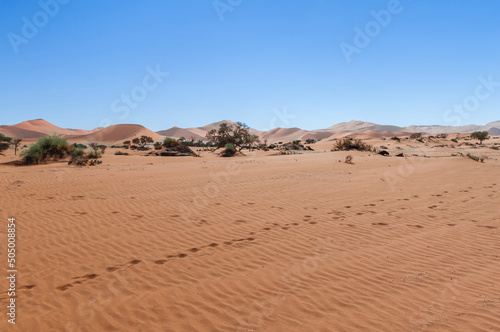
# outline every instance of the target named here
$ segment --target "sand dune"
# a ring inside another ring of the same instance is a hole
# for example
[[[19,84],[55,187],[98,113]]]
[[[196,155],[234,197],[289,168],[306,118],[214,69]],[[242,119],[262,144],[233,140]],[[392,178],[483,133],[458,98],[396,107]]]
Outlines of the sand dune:
[[[164,137],[140,125],[132,124],[121,124],[110,126],[86,135],[67,136],[68,140],[79,142],[96,142],[109,145],[122,145],[124,140],[132,140],[132,139],[143,135],[152,137],[154,141],[162,141]]]
[[[327,129],[335,132],[357,132],[369,130],[376,131],[395,131],[393,132],[403,131],[403,128],[395,126],[382,125],[378,125],[370,122],[366,122],[353,120],[352,121],[338,124],[332,126]]]
[[[178,138],[183,137],[187,139],[201,140],[206,141],[206,135],[209,130],[218,128],[221,123],[235,124],[227,119],[201,127],[191,128],[184,128],[174,127],[154,133],[148,129],[139,125],[118,125],[90,130],[76,129],[66,129],[58,127],[41,119],[22,122],[13,126],[0,125],[0,132],[10,137],[28,139],[33,139],[46,135],[56,134],[74,141],[87,142],[97,139],[108,144],[118,144],[122,142],[144,134],[152,137],[156,140],[160,140],[165,136]],[[267,140],[269,144],[281,141],[287,141],[313,139],[332,139],[352,135],[356,135],[361,138],[375,138],[397,136],[404,136],[414,132],[421,132],[429,134],[450,133],[448,134],[458,133],[463,134],[478,130],[484,130],[489,131],[490,135],[500,135],[500,121],[492,122],[484,126],[476,126],[472,125],[457,127],[435,126],[415,126],[401,127],[375,124],[370,122],[354,121],[336,124],[326,129],[308,130],[297,128],[276,128],[266,131],[261,131],[251,128],[250,132],[259,136],[262,141]]]
[[[157,132],[157,134],[168,137],[179,138],[183,137],[187,139],[201,140],[205,141],[206,137],[205,136],[206,132],[201,131],[200,133],[203,133],[203,135],[199,135],[198,133],[195,133],[193,129],[185,129],[177,127],[173,127],[166,130],[160,131]]]
[[[47,135],[79,135],[91,133],[92,131],[88,130],[60,128],[42,119],[36,119],[22,122],[14,125],[8,126],[0,126],[0,132],[4,133],[4,134],[14,138],[32,138],[41,137]]]
[[[39,331],[433,331],[500,331],[500,266],[498,262],[500,218],[497,213],[500,196],[499,151],[472,147],[438,148],[411,140],[399,142],[373,139],[370,144],[387,145],[391,154],[404,151],[408,158],[385,157],[361,152],[318,152],[320,147],[327,149],[334,143],[324,140],[314,145],[316,152],[276,157],[272,152],[259,151],[240,158],[220,158],[210,152],[201,152],[201,158],[170,158],[138,155],[116,156],[108,149],[101,166],[78,168],[61,163],[31,167],[0,166],[0,185],[4,193],[0,214],[3,219],[14,216],[18,221],[19,275],[17,300],[19,316],[16,327],[7,326],[6,318],[0,321],[0,330]],[[484,164],[462,157],[451,157],[451,153],[468,152],[490,156]],[[7,307],[6,283],[2,284],[0,306]],[[354,156],[354,165],[340,163],[348,153]],[[106,137],[122,139],[117,130]],[[13,160],[12,150],[0,162]],[[488,143],[492,147],[499,140],[491,139]]]
[[[227,123],[231,125],[236,123],[229,120],[225,120],[212,123],[202,127],[188,128],[180,128],[175,126],[166,130],[159,131],[156,133],[165,136],[170,137],[179,138],[183,137],[187,139],[201,140],[206,141],[206,135],[210,130],[219,128],[220,124]]]
[[[37,132],[24,129],[13,126],[2,125],[1,127],[0,125],[0,133],[4,134],[6,136],[13,138],[29,139],[36,138],[46,135],[43,133]]]

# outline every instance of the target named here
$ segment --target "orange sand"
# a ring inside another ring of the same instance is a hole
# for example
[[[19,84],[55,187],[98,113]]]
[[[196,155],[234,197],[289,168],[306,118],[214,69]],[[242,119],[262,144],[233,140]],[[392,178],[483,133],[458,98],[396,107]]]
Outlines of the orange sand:
[[[451,157],[451,153],[469,151],[410,142],[372,141],[377,145],[388,145],[390,152],[404,151],[408,158],[384,157],[365,152],[322,152],[330,149],[332,142],[324,140],[311,146],[318,151],[277,157],[272,151],[249,153],[245,157],[221,158],[209,152],[201,152],[202,158],[178,157],[114,156],[114,149],[107,149],[101,166],[80,168],[61,163],[28,167],[0,166],[0,184],[3,193],[0,215],[5,226],[9,216],[17,219],[18,270],[17,325],[11,327],[6,318],[7,281],[1,283],[1,331],[395,331],[500,331],[500,217],[498,213],[500,182],[499,152],[491,149],[470,149],[473,154],[486,154],[490,158],[481,164],[465,157]],[[6,226],[0,228],[2,257],[6,257]],[[354,166],[340,162],[348,153],[354,156]],[[10,150],[0,163],[14,160]]]

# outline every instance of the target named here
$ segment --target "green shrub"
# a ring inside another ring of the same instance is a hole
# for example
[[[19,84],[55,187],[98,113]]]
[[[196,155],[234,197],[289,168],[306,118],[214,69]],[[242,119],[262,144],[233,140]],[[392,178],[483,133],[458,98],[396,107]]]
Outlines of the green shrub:
[[[83,156],[85,152],[83,148],[77,148],[71,152],[72,157]]]
[[[331,151],[347,151],[351,150],[366,151],[373,151],[373,146],[369,145],[360,139],[344,138],[336,141],[334,146]]]
[[[39,138],[37,142],[21,153],[22,159],[24,164],[38,164],[45,161],[49,158],[59,159],[64,157],[74,150],[74,147],[68,144],[66,139],[58,137],[59,136],[48,136]]]
[[[229,143],[225,145],[225,150],[220,154],[224,157],[231,157],[235,155],[236,151],[236,147],[233,143]]]
[[[30,149],[25,150],[21,153],[22,159],[23,164],[28,165],[34,165],[38,164],[43,161],[43,156],[40,150],[38,149],[32,148],[28,148]]]
[[[163,146],[166,147],[174,147],[182,145],[180,141],[173,138],[167,137],[166,137],[163,142]]]
[[[95,150],[91,150],[88,154],[88,158],[90,159],[94,159],[101,158],[102,156],[102,152]]]
[[[456,143],[458,143],[458,139],[454,138],[452,139],[450,140]]]
[[[116,154],[114,155],[130,155],[126,152],[118,151],[114,153]]]

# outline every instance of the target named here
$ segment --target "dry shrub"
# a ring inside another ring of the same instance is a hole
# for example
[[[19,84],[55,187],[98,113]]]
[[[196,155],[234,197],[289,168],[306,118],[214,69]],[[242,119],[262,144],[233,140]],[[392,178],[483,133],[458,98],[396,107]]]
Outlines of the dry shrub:
[[[362,140],[360,139],[344,138],[336,141],[334,146],[331,151],[348,151],[352,150],[365,151],[373,151],[373,146],[366,143]]]

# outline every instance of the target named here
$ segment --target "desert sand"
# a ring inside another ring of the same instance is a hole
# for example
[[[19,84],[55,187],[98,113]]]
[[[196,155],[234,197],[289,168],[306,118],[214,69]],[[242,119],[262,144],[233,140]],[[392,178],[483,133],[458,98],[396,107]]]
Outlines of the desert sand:
[[[458,150],[426,144],[374,139],[368,142],[376,146],[387,145],[392,157],[385,157],[367,152],[329,152],[333,142],[324,140],[311,146],[317,151],[288,155],[259,151],[232,158],[221,158],[210,152],[201,152],[201,158],[144,156],[137,152],[128,156],[116,156],[113,149],[107,149],[102,165],[95,167],[72,167],[63,162],[37,166],[16,167],[4,164],[15,159],[11,150],[0,159],[0,184],[3,193],[0,214],[5,222],[9,216],[17,219],[18,276],[17,325],[11,326],[5,317],[0,322],[0,331],[487,331],[500,331],[500,217],[498,213],[500,182],[500,152],[492,149],[462,147],[461,151],[487,155],[485,163],[450,154]],[[7,308],[7,283],[3,281],[0,306]],[[353,166],[342,162],[348,153],[354,157]],[[393,157],[395,152],[405,152],[406,158]],[[6,226],[0,232],[6,238]]]

